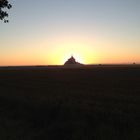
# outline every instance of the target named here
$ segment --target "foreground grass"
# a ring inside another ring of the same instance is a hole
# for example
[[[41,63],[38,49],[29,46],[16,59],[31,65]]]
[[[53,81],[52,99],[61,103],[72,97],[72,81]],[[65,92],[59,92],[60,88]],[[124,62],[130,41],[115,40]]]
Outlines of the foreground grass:
[[[73,69],[60,69],[62,68],[44,70],[46,69],[14,70],[10,70],[6,69],[0,70],[0,140],[34,140],[42,139],[53,140],[57,139],[66,140],[94,140],[92,139],[101,140],[136,140],[140,139],[140,72],[140,67],[102,67]]]

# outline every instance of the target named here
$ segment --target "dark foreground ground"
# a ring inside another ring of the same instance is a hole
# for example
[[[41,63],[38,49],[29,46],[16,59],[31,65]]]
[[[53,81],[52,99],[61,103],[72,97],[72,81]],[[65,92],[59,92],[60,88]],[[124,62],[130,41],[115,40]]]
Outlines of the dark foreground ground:
[[[89,66],[87,67],[70,69],[66,68],[31,68],[27,69],[23,68],[18,69],[14,68],[1,68],[0,71],[0,140],[58,140],[123,140],[140,140],[140,66]]]

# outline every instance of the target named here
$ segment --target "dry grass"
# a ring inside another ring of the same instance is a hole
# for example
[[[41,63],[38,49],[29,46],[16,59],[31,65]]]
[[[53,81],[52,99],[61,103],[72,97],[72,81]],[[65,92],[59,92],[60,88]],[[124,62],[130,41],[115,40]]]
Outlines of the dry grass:
[[[136,140],[140,139],[140,66],[85,66],[80,68],[46,68],[32,68],[28,69],[4,68],[0,68],[0,140],[28,140],[42,139],[55,140],[55,139],[66,140]]]

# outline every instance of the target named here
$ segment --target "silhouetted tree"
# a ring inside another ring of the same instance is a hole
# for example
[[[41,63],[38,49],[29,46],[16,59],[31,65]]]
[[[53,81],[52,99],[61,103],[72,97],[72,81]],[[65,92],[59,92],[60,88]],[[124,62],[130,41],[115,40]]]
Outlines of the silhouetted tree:
[[[13,6],[8,2],[10,1],[6,0],[0,0],[0,20],[4,21],[6,23],[9,21],[5,18],[9,16],[8,15],[7,11],[4,10],[9,9]]]

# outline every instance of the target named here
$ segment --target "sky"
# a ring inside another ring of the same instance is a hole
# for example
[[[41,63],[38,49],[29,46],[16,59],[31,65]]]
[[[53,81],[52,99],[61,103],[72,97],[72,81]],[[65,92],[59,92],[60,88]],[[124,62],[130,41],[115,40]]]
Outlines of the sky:
[[[86,64],[118,64],[140,63],[140,0],[11,0],[12,8],[9,12],[9,23],[4,23],[0,20],[0,66],[31,65],[61,65],[72,55],[80,62]]]

